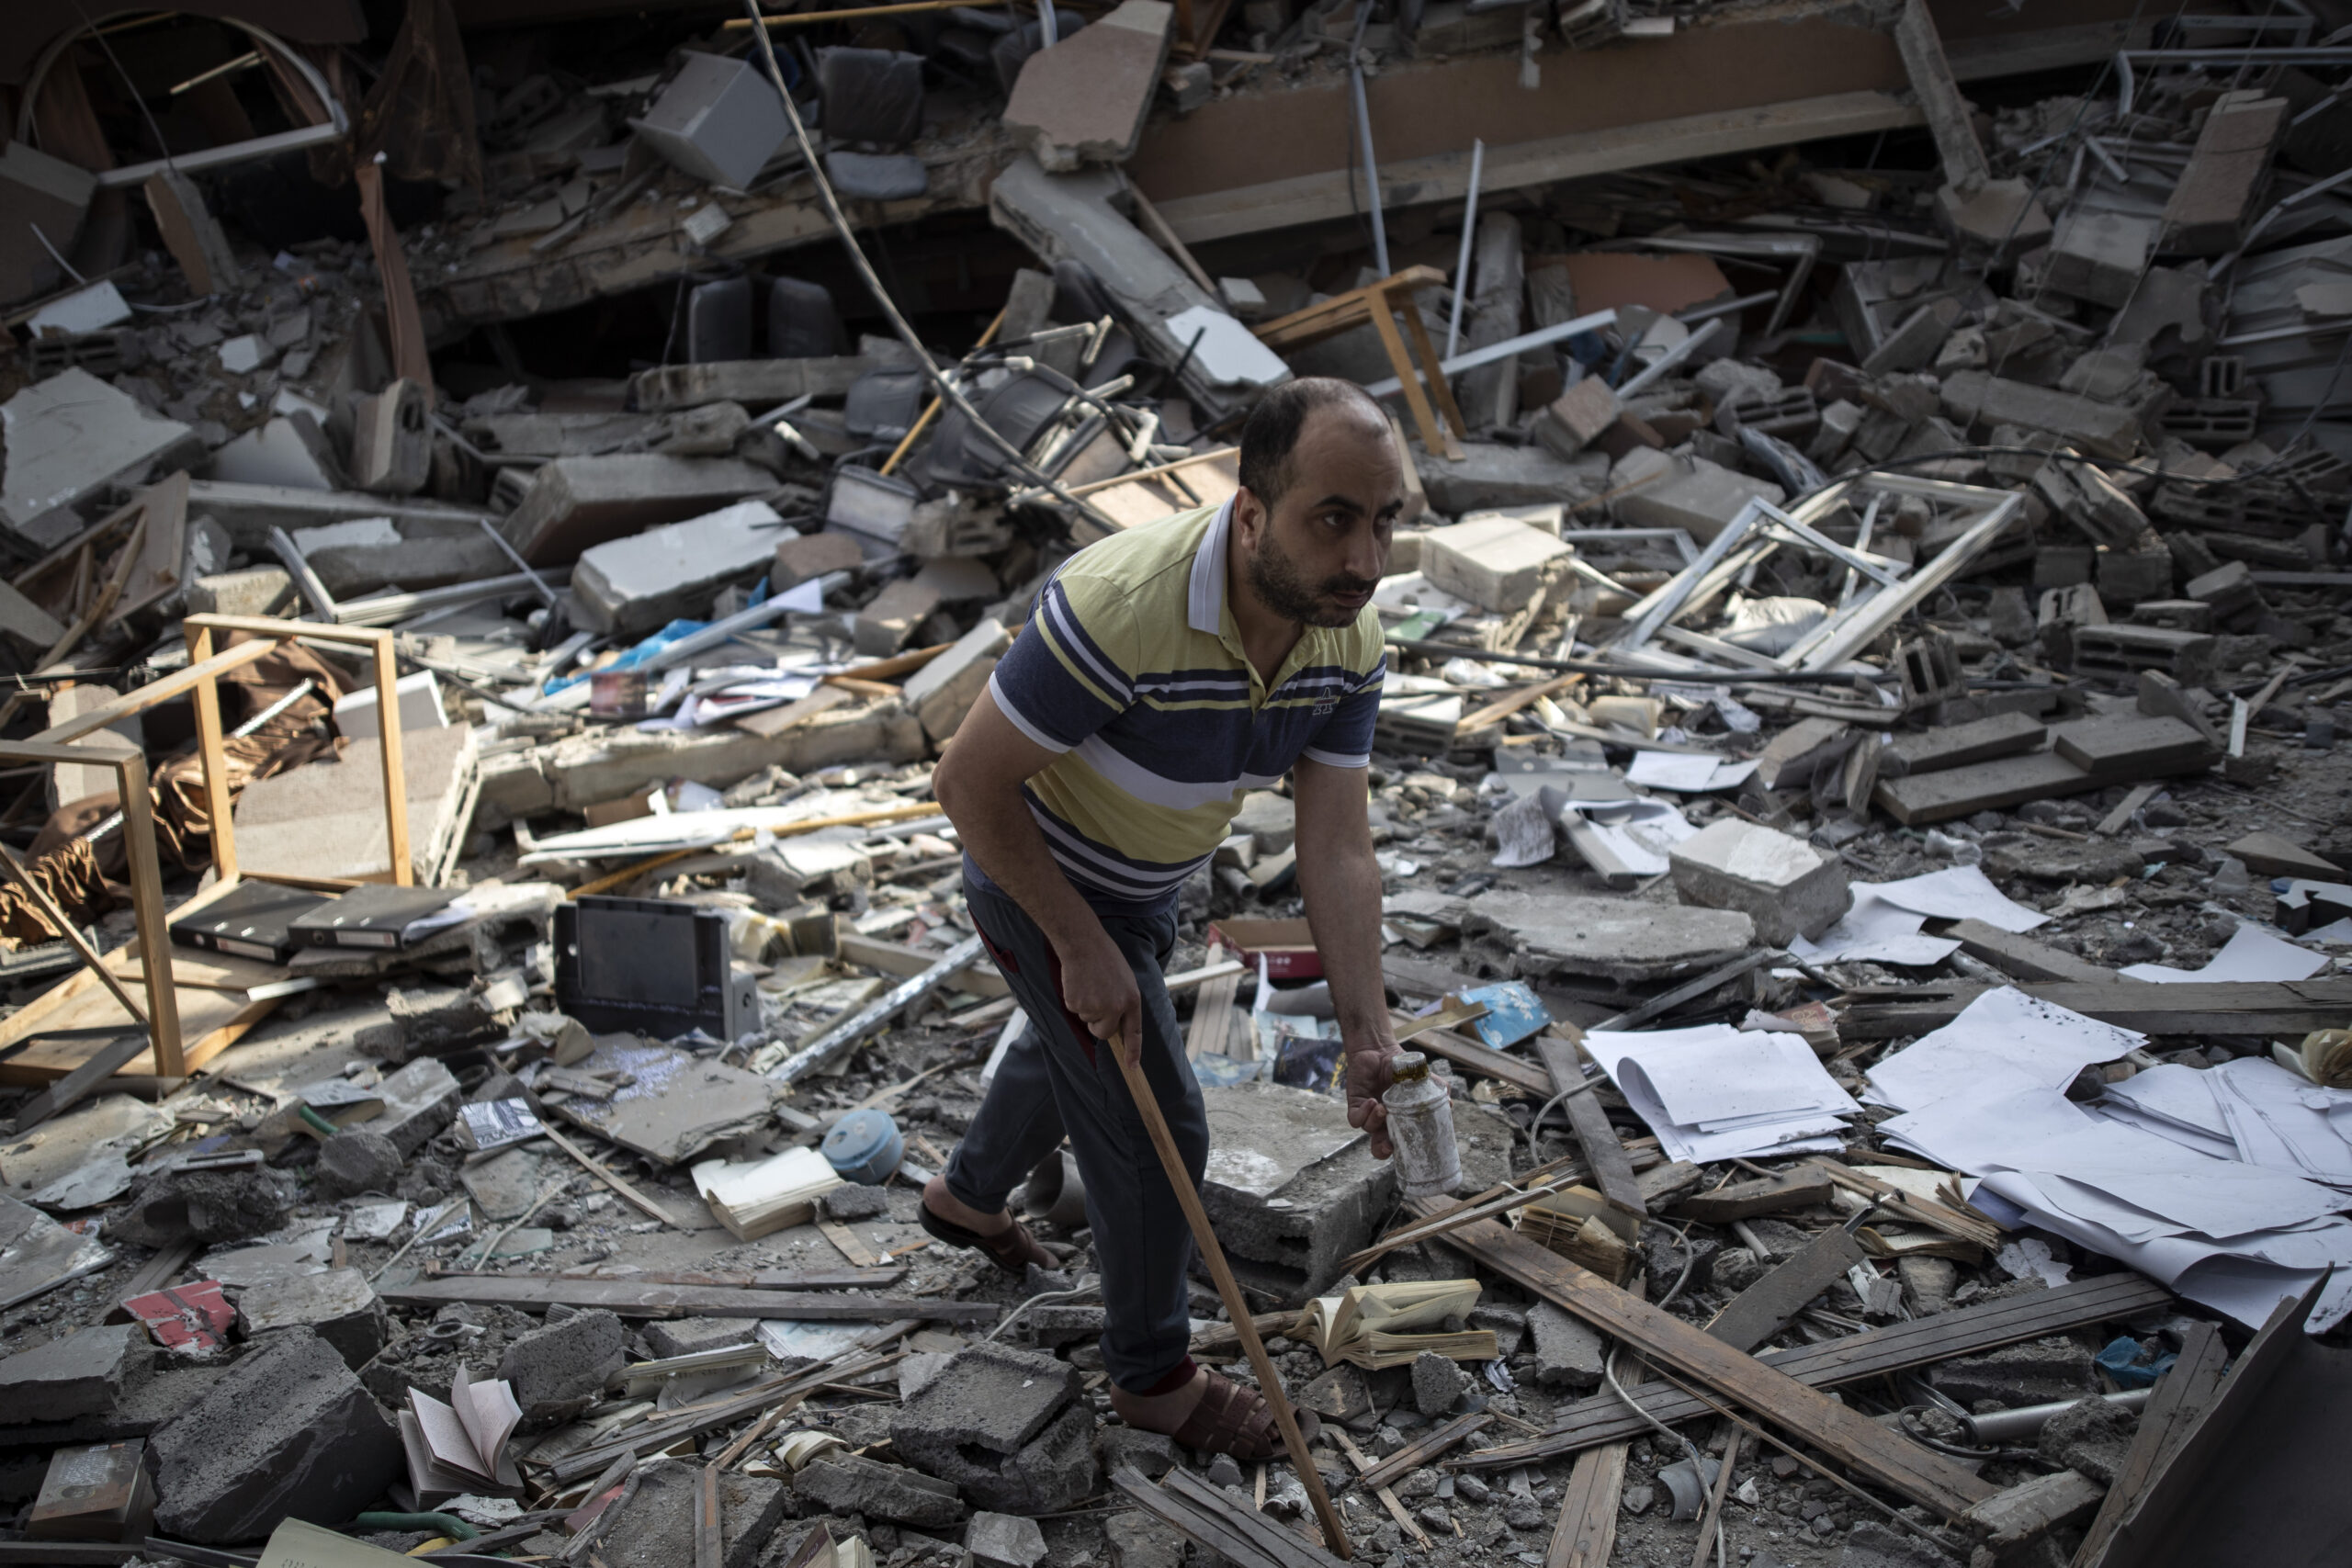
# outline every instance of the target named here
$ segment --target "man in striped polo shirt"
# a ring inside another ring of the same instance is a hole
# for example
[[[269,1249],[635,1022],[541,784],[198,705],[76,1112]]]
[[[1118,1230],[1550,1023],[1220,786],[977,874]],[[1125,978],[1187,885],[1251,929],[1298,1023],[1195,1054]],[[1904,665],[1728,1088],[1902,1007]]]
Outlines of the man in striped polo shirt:
[[[1390,1152],[1379,1100],[1396,1050],[1380,970],[1380,878],[1369,831],[1366,773],[1384,668],[1380,623],[1370,604],[1404,499],[1402,456],[1380,406],[1353,383],[1313,378],[1279,386],[1252,412],[1240,441],[1238,493],[1225,505],[1182,513],[1094,544],[1064,563],[935,770],[935,792],[962,838],[969,910],[1032,1024],[1006,1055],[955,1157],[923,1193],[923,1224],[935,1236],[980,1248],[1010,1271],[1053,1261],[1006,1211],[1009,1191],[1068,1134],[1083,1180],[1107,1316],[1102,1344],[1115,1411],[1131,1425],[1201,1447],[1263,1459],[1280,1446],[1266,1402],[1189,1359],[1188,1228],[1111,1051],[1137,1057],[1196,1184],[1206,1164],[1208,1128],[1162,973],[1175,942],[1177,892],[1225,838],[1244,793],[1292,776],[1298,882],[1345,1039],[1349,1118],[1384,1158]]]

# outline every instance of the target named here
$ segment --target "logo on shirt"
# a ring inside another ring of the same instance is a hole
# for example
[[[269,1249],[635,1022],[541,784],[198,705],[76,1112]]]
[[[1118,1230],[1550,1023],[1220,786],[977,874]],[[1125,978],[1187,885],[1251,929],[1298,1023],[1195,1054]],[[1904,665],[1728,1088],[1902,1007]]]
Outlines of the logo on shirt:
[[[1333,713],[1338,705],[1336,699],[1318,701],[1311,710],[1311,716],[1323,716]]]

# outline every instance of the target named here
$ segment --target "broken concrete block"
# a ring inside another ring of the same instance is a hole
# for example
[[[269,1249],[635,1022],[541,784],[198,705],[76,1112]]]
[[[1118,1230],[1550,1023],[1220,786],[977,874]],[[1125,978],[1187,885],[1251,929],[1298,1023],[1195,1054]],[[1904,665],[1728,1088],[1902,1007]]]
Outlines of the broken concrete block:
[[[393,1142],[368,1126],[349,1127],[324,1141],[320,1149],[314,1178],[330,1197],[344,1198],[368,1192],[390,1193],[397,1181],[404,1162],[399,1149]]]
[[[2029,801],[2079,794],[2100,786],[2101,781],[2052,752],[2039,751],[1917,775],[1877,781],[1871,802],[1906,826],[1925,825],[1987,810],[1999,810]]]
[[[80,531],[81,520],[71,510],[119,478],[134,480],[159,460],[197,457],[202,447],[187,425],[153,414],[136,400],[76,367],[23,389],[0,406],[0,437],[6,454],[5,479],[0,481],[0,522],[48,547]]]
[[[1426,1418],[1437,1419],[1450,1414],[1473,1383],[1468,1374],[1451,1359],[1431,1351],[1422,1351],[1411,1364],[1411,1382],[1416,1410]]]
[[[937,743],[954,733],[989,680],[1010,641],[1002,625],[993,616],[985,617],[948,649],[906,680],[901,689],[901,702],[919,719],[925,735]]]
[[[751,1343],[757,1337],[759,1325],[756,1319],[698,1317],[648,1321],[639,1333],[648,1352],[656,1359],[665,1359]],[[854,1187],[854,1190],[877,1190]]]
[[[674,1568],[695,1561],[695,1544],[702,1466],[662,1456],[639,1465],[627,1503],[609,1522],[600,1522],[596,1551],[611,1568]],[[720,1541],[719,1568],[752,1568],[784,1515],[785,1489],[783,1482],[727,1471],[718,1476]]]
[[[97,186],[95,173],[40,151],[20,138],[13,138],[0,154],[0,203],[11,215],[12,221],[0,227],[0,300],[17,302],[47,293],[66,279],[56,256],[72,254]]]
[[[1935,1363],[1928,1376],[1939,1391],[1973,1409],[1978,1400],[1994,1400],[2007,1408],[2068,1400],[2097,1393],[2098,1385],[2091,1352],[2066,1336],[2053,1336]]]
[[[2271,149],[2288,122],[2290,100],[2242,90],[2223,93],[2209,110],[2205,124],[2162,214],[2159,248],[2168,254],[2207,256],[2220,255],[2237,245],[2271,171]]]
[[[367,1123],[368,1130],[388,1139],[404,1160],[413,1159],[422,1147],[452,1122],[463,1099],[463,1089],[443,1061],[427,1055],[409,1063],[381,1078],[374,1092],[385,1102],[384,1113]]]
[[[1288,1300],[1324,1292],[1340,1274],[1340,1262],[1368,1241],[1396,1192],[1389,1163],[1374,1159],[1329,1097],[1274,1084],[1253,1082],[1204,1089],[1213,1153],[1200,1195],[1236,1274],[1250,1286]],[[1482,1114],[1457,1118],[1457,1141],[1464,1150],[1466,1174],[1474,1165],[1484,1125]]]
[[[840,533],[823,532],[812,534],[786,534],[775,547],[770,586],[774,593],[832,572],[855,570],[863,565],[865,555],[854,538]]]
[[[390,869],[380,737],[351,739],[340,753],[250,783],[236,801],[232,818],[239,859],[249,874],[364,879],[386,877]],[[478,738],[469,725],[403,731],[403,779],[412,873],[421,886],[439,884],[455,859],[468,828],[479,778]]]
[[[940,606],[942,596],[936,589],[910,578],[899,578],[890,582],[857,615],[853,624],[854,646],[859,656],[878,659],[894,655],[903,649],[913,634]]]
[[[2227,845],[2224,852],[2242,861],[2255,874],[2267,877],[2284,877],[2333,883],[2344,875],[2344,869],[2282,835],[2268,831],[2256,831],[2244,836]]]
[[[1589,1390],[1600,1384],[1606,1349],[1597,1329],[1549,1302],[1538,1302],[1528,1310],[1528,1325],[1532,1335],[1537,1382],[1542,1387]]]
[[[2127,303],[2154,244],[2158,227],[2154,221],[2117,212],[2098,212],[2077,209],[2062,217],[2055,229],[2043,271],[2044,285],[2054,291],[2111,309],[2119,309]]]
[[[1623,405],[1605,380],[1598,376],[1587,376],[1552,400],[1536,419],[1534,430],[1538,440],[1548,451],[1564,459],[1572,458],[1617,423]]]
[[[84,1327],[0,1360],[0,1424],[73,1421],[82,1417],[109,1416],[127,1392],[144,1381],[153,1369],[153,1358],[142,1327],[135,1323]]]
[[[1033,1519],[1017,1516],[980,1511],[973,1516],[967,1527],[963,1543],[979,1568],[1033,1568],[1046,1556],[1047,1547],[1041,1527]]]
[[[763,905],[782,909],[807,897],[871,885],[874,879],[871,859],[854,844],[803,839],[782,839],[745,859],[745,888]]]
[[[1895,778],[1916,773],[1926,773],[2032,750],[2040,746],[2048,733],[2045,726],[2021,713],[2006,713],[1957,725],[1938,727],[1920,733],[1900,735],[1880,750],[1879,776]]]
[[[1927,302],[1905,317],[1864,360],[1860,368],[1870,377],[1920,369],[1931,363],[1958,323],[1962,310],[1958,300],[1948,296]]]
[[[1600,492],[1608,474],[1600,456],[1587,452],[1573,465],[1541,446],[1509,446],[1485,442],[1465,443],[1464,461],[1456,463],[1414,447],[1411,455],[1431,511],[1452,517],[1502,507],[1557,502],[1575,503]]]
[[[760,169],[791,134],[783,104],[759,67],[752,62],[687,51],[678,73],[641,118],[628,122],[636,134],[664,160],[707,183],[741,189],[750,186]]]
[[[2076,673],[2109,679],[2135,678],[2138,671],[2161,671],[2183,686],[2204,686],[2216,678],[2220,639],[2208,634],[2128,624],[2077,627],[2074,638]]]
[[[323,1525],[341,1525],[375,1500],[406,1466],[399,1433],[335,1349],[306,1328],[285,1328],[267,1337],[228,1370],[197,1402],[153,1434],[149,1448],[156,1468],[158,1532],[200,1544],[259,1540],[288,1516]]]
[[[402,736],[415,731],[448,728],[449,720],[441,700],[437,678],[429,669],[399,678],[395,684],[395,698]],[[334,711],[336,733],[354,739],[380,735],[377,713],[379,700],[377,689],[372,683],[356,687],[335,701]]]
[[[967,1513],[953,1483],[900,1465],[885,1463],[834,1450],[809,1461],[794,1477],[794,1488],[807,1514],[810,1504],[835,1513],[854,1514],[927,1530],[952,1529]]]
[[[299,412],[274,418],[230,441],[214,454],[209,476],[218,482],[273,486],[300,490],[331,491],[341,489],[341,472],[327,437],[309,413]]]
[[[407,495],[421,491],[431,478],[433,444],[428,396],[424,388],[405,378],[394,378],[380,393],[354,399],[350,476],[353,487],[368,492]]]
[[[2059,756],[2105,783],[2132,783],[2204,770],[2220,758],[2210,741],[2194,728],[2177,717],[2146,716],[2134,713],[2108,716],[2067,722],[2052,728],[2052,750]]]
[[[534,566],[571,562],[590,548],[652,526],[700,515],[748,495],[763,494],[774,488],[774,477],[759,466],[733,458],[695,458],[642,453],[556,458],[540,467],[515,509],[498,524],[501,534]]]
[[[2087,1397],[2057,1413],[2043,1426],[2036,1442],[2036,1452],[2049,1462],[2079,1472],[2104,1486],[2114,1483],[2139,1425],[2135,1412],[2104,1398]]]
[[[730,581],[751,580],[774,560],[784,527],[781,516],[763,501],[744,501],[695,517],[598,545],[582,553],[571,584],[579,625],[629,640],[706,608],[716,590]]]
[[[1844,915],[1851,903],[1845,864],[1838,856],[1824,854],[1804,840],[1736,818],[1724,818],[1671,848],[1668,857],[1676,889],[1686,901],[1713,908],[1741,910],[1754,919],[1757,941],[1781,947],[1798,935],[1815,939]]]
[[[1947,185],[1937,192],[1937,217],[1948,231],[1968,242],[1993,249],[1997,256],[2014,256],[2040,246],[2050,237],[2053,224],[2036,197],[2032,184],[2021,177],[1982,181],[1972,189],[1964,190]]]
[[[298,1194],[294,1178],[264,1166],[216,1170],[165,1169],[141,1178],[126,1205],[108,1213],[105,1227],[107,1237],[158,1248],[188,1241],[210,1244],[236,1240],[275,1230],[285,1223]]]
[[[334,1348],[356,1372],[386,1348],[390,1329],[387,1311],[361,1269],[347,1267],[250,1286],[239,1294],[236,1303],[243,1333],[249,1339],[277,1329],[299,1326],[308,1328]]]
[[[1097,1432],[1094,1442],[1099,1460],[1105,1474],[1115,1474],[1120,1469],[1133,1467],[1155,1481],[1182,1461],[1170,1437],[1124,1426],[1105,1426]]]
[[[1068,1361],[985,1343],[963,1351],[904,1404],[889,1427],[894,1450],[938,1478],[950,1482],[985,1508],[1030,1515],[1060,1511],[1090,1494],[1097,1475],[1090,1440],[1094,1424],[1091,1406],[1072,1403],[1081,1392],[1081,1376]]]
[[[1757,779],[1767,791],[1805,787],[1822,764],[1843,755],[1854,743],[1849,727],[1842,720],[1809,716],[1777,733],[1757,758]]]
[[[575,1313],[513,1341],[506,1348],[495,1375],[513,1383],[514,1397],[528,1422],[558,1420],[582,1408],[624,1365],[628,1335],[619,1318],[608,1310],[598,1309]]]
[[[1074,36],[1028,56],[1003,111],[1001,122],[1013,140],[1049,171],[1069,172],[1087,163],[1121,164],[1133,154],[1168,56],[1174,7],[1163,0],[1123,0],[1120,5]]]
[[[1777,504],[1785,499],[1786,491],[1780,486],[1699,458],[1673,458],[1673,471],[1611,501],[1611,515],[1630,526],[1683,528],[1697,541],[1709,541],[1726,527],[1752,498]]]
[[[1111,1568],[1182,1568],[1186,1562],[1185,1539],[1169,1526],[1137,1510],[1114,1514],[1103,1522]]]
[[[1422,542],[1420,570],[1431,584],[1488,611],[1509,613],[1522,610],[1559,574],[1573,547],[1510,516],[1491,515],[1466,518],[1453,526],[1432,530]]]
[[[1939,390],[1940,406],[1948,418],[1988,431],[1993,425],[2011,424],[2046,433],[2099,456],[2124,459],[2131,456],[2140,438],[2140,421],[2132,412],[2050,389],[1996,378],[1984,371],[1966,370],[1944,378]]]
[[[1484,894],[1470,904],[1463,923],[1464,937],[1494,950],[1515,977],[1536,979],[1555,974],[1584,974],[1630,981],[1679,975],[1724,963],[1745,952],[1755,941],[1754,922],[1746,913],[1583,896],[1498,891]]]

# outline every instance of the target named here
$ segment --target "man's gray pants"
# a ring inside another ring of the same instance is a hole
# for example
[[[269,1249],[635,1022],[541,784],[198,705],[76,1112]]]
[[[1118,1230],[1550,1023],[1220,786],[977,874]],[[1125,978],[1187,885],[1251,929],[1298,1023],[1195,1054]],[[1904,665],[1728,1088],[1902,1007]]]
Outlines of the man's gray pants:
[[[1010,1191],[1068,1136],[1081,1179],[1106,1310],[1102,1348],[1109,1376],[1122,1389],[1142,1393],[1168,1377],[1188,1356],[1190,1230],[1108,1042],[1098,1041],[1063,1004],[1058,957],[1041,930],[1013,900],[967,877],[967,907],[1031,1026],[1011,1045],[944,1177],[956,1199],[987,1214],[1004,1210]],[[1187,1059],[1163,973],[1177,936],[1173,911],[1152,917],[1102,916],[1102,925],[1134,972],[1141,1001],[1144,1071],[1196,1189],[1205,1166],[1208,1138],[1203,1098]]]

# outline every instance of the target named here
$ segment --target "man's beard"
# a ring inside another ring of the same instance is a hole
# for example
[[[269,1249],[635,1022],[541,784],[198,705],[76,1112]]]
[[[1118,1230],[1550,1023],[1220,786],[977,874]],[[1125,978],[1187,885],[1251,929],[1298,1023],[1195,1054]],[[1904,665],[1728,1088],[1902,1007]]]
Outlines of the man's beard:
[[[1353,624],[1362,611],[1330,603],[1339,594],[1371,592],[1376,583],[1342,571],[1310,588],[1293,562],[1276,545],[1270,526],[1261,537],[1257,549],[1248,565],[1248,582],[1261,600],[1282,619],[1324,628],[1341,628]]]

